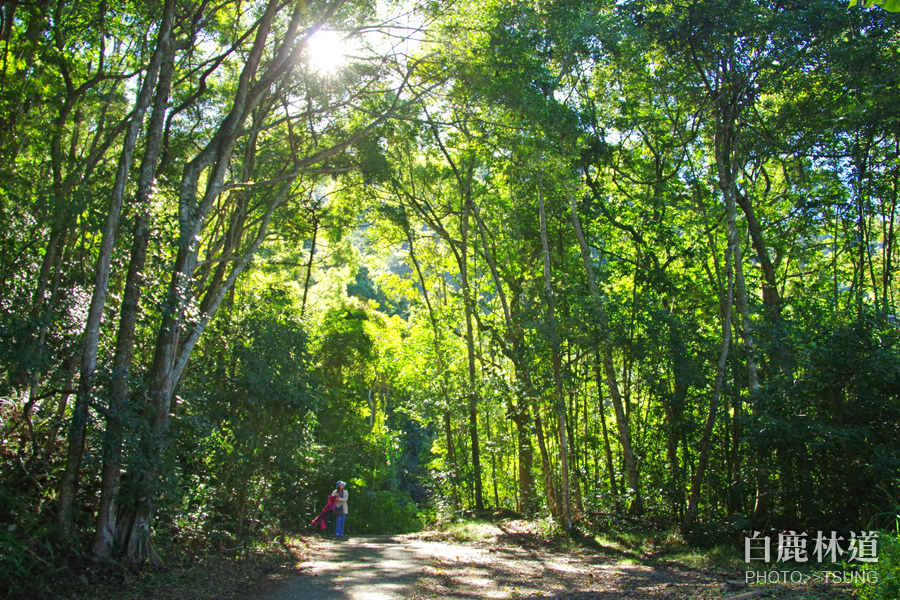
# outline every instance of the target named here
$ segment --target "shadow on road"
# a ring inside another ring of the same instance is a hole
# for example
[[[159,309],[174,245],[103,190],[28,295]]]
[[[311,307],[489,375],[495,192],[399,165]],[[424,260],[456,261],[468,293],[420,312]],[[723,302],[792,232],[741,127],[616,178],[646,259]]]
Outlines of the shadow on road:
[[[425,562],[419,551],[402,539],[388,536],[370,536],[318,541],[312,549],[313,554],[310,560],[299,565],[303,575],[293,578],[282,588],[267,596],[266,600],[401,600],[409,597]]]

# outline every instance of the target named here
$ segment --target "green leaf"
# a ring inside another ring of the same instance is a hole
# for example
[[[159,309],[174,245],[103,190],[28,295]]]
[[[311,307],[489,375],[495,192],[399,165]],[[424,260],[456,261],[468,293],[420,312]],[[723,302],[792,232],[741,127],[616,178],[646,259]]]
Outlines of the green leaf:
[[[866,0],[865,5],[866,8],[870,8],[874,6],[879,6],[885,10],[891,12],[900,12],[900,0]],[[858,4],[858,0],[850,0],[849,6],[853,7]]]

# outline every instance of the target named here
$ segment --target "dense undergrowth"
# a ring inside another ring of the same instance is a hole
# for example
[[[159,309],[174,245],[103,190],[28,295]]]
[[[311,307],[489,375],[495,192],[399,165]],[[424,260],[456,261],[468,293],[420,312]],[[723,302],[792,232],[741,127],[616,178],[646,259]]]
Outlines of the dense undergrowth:
[[[268,583],[289,576],[292,565],[303,556],[305,545],[294,537],[270,542],[261,541],[253,546],[234,550],[195,552],[185,550],[180,553],[171,553],[165,565],[135,564],[127,561],[99,560],[83,553],[57,547],[49,541],[38,548],[16,549],[18,556],[7,554],[8,546],[2,547],[3,559],[0,563],[0,598],[12,600],[192,600],[198,598],[241,599],[264,588]],[[12,579],[7,577],[9,563],[15,562],[17,570]]]
[[[867,577],[865,581],[857,584],[857,592],[860,600],[890,600],[900,598],[900,513],[894,531],[882,532],[879,538],[878,549],[878,562],[865,565],[861,570],[865,573],[874,572],[876,577]]]

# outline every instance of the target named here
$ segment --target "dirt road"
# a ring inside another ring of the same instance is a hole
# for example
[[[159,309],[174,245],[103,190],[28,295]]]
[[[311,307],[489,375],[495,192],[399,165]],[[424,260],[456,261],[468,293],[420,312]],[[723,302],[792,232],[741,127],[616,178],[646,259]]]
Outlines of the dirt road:
[[[715,600],[761,594],[778,599],[852,599],[848,589],[818,587],[792,588],[770,586],[764,590],[730,585],[741,574],[695,569],[662,561],[640,561],[611,549],[564,550],[512,536],[502,536],[487,543],[460,543],[425,534],[418,535],[353,537],[345,540],[319,539],[312,542],[308,559],[296,566],[300,574],[261,600],[422,600],[436,598],[451,600],[688,600]]]
[[[402,600],[411,597],[415,584],[428,560],[428,554],[421,548],[400,537],[373,536],[362,538],[348,538],[341,541],[324,540],[315,542],[311,549],[312,559],[297,566],[303,574],[292,579],[281,589],[269,597],[270,600]]]

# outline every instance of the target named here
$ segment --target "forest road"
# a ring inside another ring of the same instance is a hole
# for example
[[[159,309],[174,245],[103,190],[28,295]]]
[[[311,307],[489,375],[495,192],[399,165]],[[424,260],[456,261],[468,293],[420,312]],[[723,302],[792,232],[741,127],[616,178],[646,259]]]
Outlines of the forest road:
[[[519,536],[507,528],[508,534],[483,542],[461,542],[426,533],[391,536],[350,537],[344,540],[316,538],[310,541],[308,558],[294,567],[300,572],[275,589],[255,598],[259,600],[446,600],[719,600],[725,598],[744,598],[761,593],[779,600],[820,599],[849,600],[855,597],[847,586],[815,585],[748,587],[741,582],[743,571],[696,570],[685,564],[651,560],[631,555],[621,549],[608,547],[563,549],[534,541],[533,536]],[[737,588],[726,582],[738,582]]]
[[[265,600],[403,600],[410,597],[418,577],[428,562],[428,553],[416,542],[399,537],[385,536],[366,536],[318,540],[312,548],[312,557],[298,566],[302,574],[289,580],[284,587],[267,596]]]
[[[674,598],[721,599],[721,579],[715,575],[630,563],[618,552],[612,555],[590,551],[565,552],[543,544],[516,544],[493,538],[490,543],[464,543],[424,534],[352,537],[343,540],[316,537],[310,542],[308,558],[294,567],[300,572],[279,587],[261,596],[257,600],[421,600],[435,598],[446,600],[535,600],[539,599],[594,600],[670,600]]]

